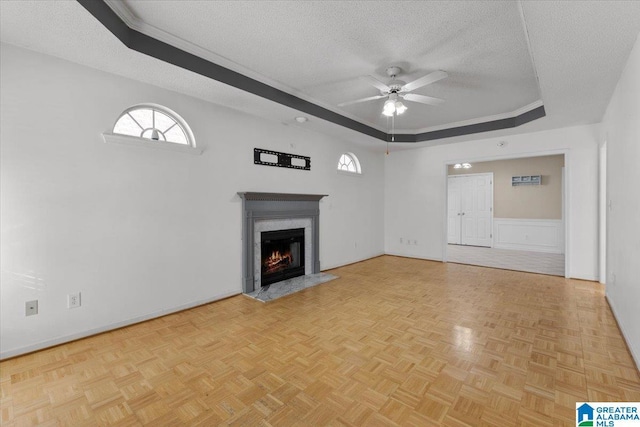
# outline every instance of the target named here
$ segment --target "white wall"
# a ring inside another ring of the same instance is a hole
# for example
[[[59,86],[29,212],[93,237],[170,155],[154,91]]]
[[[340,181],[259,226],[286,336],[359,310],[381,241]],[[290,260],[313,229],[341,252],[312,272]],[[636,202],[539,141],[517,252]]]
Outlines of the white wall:
[[[628,183],[639,181],[640,145],[640,55],[637,43],[609,106],[601,131],[597,124],[397,152],[385,157],[357,146],[296,127],[263,120],[193,98],[6,45],[0,49],[0,123],[1,199],[0,354],[3,358],[120,325],[241,292],[240,203],[236,191],[268,191],[330,194],[321,203],[321,266],[325,269],[386,253],[442,260],[445,236],[446,163],[560,153],[566,153],[569,191],[568,213],[569,276],[597,281],[598,221],[598,141],[604,133],[608,142],[608,195],[613,204],[607,220],[609,226],[607,264],[611,268],[606,292],[637,362],[640,349],[640,321],[636,303],[640,300],[640,246],[640,199]],[[199,146],[206,148],[202,156],[102,143],[101,132],[107,131],[123,108],[142,102],[158,103],[176,110],[191,124]],[[255,166],[251,163],[254,146],[312,156],[311,172]],[[359,178],[335,173],[338,156],[346,150],[358,154],[365,173]],[[82,308],[66,309],[66,294],[82,291]],[[24,317],[24,302],[39,299],[40,315]],[[507,147],[497,148],[497,141],[508,141]]]
[[[607,178],[606,195],[611,206],[606,216],[607,226],[607,253],[606,264],[607,268],[606,293],[610,303],[636,362],[640,367],[640,194],[638,184],[640,180],[640,92],[640,37],[636,42],[606,112],[603,122],[603,133],[607,148],[606,162]]]
[[[589,125],[498,138],[480,139],[473,141],[395,152],[385,158],[385,252],[392,254],[437,260],[443,260],[446,223],[445,211],[446,201],[446,164],[468,161],[475,161],[565,153],[565,166],[568,172],[568,200],[567,211],[569,227],[565,236],[569,244],[568,260],[569,264],[568,277],[596,280],[598,272],[598,188],[597,184],[598,154],[597,142],[599,126]],[[496,146],[499,141],[506,141],[507,145],[503,147]],[[406,245],[407,239],[418,244]]]
[[[2,252],[0,356],[7,357],[138,320],[241,292],[241,203],[236,191],[256,191],[329,194],[321,203],[320,258],[323,270],[383,253],[383,155],[297,127],[267,121],[183,95],[7,45],[1,45],[1,103],[0,107]],[[147,148],[103,143],[101,136],[125,108],[145,101],[173,108],[190,124],[203,154],[199,156]],[[253,147],[264,148],[307,155],[313,160],[311,172],[253,165]],[[352,151],[359,157],[364,173],[360,178],[336,173],[337,160],[343,151]],[[66,294],[81,291],[82,307],[66,309]],[[25,301],[39,299],[39,315],[25,317]]]

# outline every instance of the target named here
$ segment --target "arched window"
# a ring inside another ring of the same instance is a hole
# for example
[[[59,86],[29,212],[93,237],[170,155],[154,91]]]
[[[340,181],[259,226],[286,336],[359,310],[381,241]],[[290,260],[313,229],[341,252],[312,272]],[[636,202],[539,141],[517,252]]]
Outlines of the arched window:
[[[113,128],[113,133],[117,134],[137,137],[155,141],[161,141],[195,147],[195,141],[190,129],[184,120],[174,112],[164,107],[147,104],[134,106],[129,108],[122,113],[116,122]]]
[[[361,174],[361,169],[360,164],[356,156],[352,153],[343,153],[340,157],[338,164],[338,168],[337,166],[338,171],[342,171],[357,174]]]

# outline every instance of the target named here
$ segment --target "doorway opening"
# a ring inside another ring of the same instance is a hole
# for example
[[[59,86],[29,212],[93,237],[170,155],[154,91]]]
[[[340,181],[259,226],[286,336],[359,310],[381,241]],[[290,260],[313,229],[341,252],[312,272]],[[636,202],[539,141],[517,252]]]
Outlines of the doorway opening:
[[[564,153],[544,156],[493,160],[463,163],[466,167],[460,168],[460,164],[447,166],[447,241],[445,259],[450,262],[554,275],[565,276],[565,186],[564,172],[565,158]]]

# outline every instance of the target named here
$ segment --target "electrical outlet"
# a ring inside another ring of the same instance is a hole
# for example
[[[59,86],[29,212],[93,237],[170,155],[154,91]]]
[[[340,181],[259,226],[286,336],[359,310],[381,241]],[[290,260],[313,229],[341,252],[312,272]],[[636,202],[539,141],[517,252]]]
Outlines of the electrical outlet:
[[[30,301],[26,302],[25,307],[25,316],[29,316],[38,314],[38,300],[32,300],[34,301]]]
[[[81,306],[81,295],[79,291],[78,293],[76,293],[68,294],[68,308],[76,308]]]

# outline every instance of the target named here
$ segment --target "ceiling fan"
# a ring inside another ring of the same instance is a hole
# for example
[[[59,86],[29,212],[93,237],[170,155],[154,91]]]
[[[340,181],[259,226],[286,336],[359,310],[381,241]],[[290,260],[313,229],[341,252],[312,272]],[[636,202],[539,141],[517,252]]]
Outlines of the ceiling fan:
[[[408,83],[398,79],[397,76],[402,73],[402,69],[397,66],[391,66],[386,69],[386,73],[392,79],[386,84],[371,76],[360,77],[371,85],[380,90],[381,94],[374,96],[346,102],[338,104],[340,107],[357,103],[370,101],[384,98],[388,98],[383,107],[383,114],[387,116],[391,116],[404,113],[407,109],[401,101],[401,99],[408,101],[437,106],[443,103],[443,99],[422,95],[410,93],[414,90],[445,78],[449,75],[443,71],[436,71]]]

